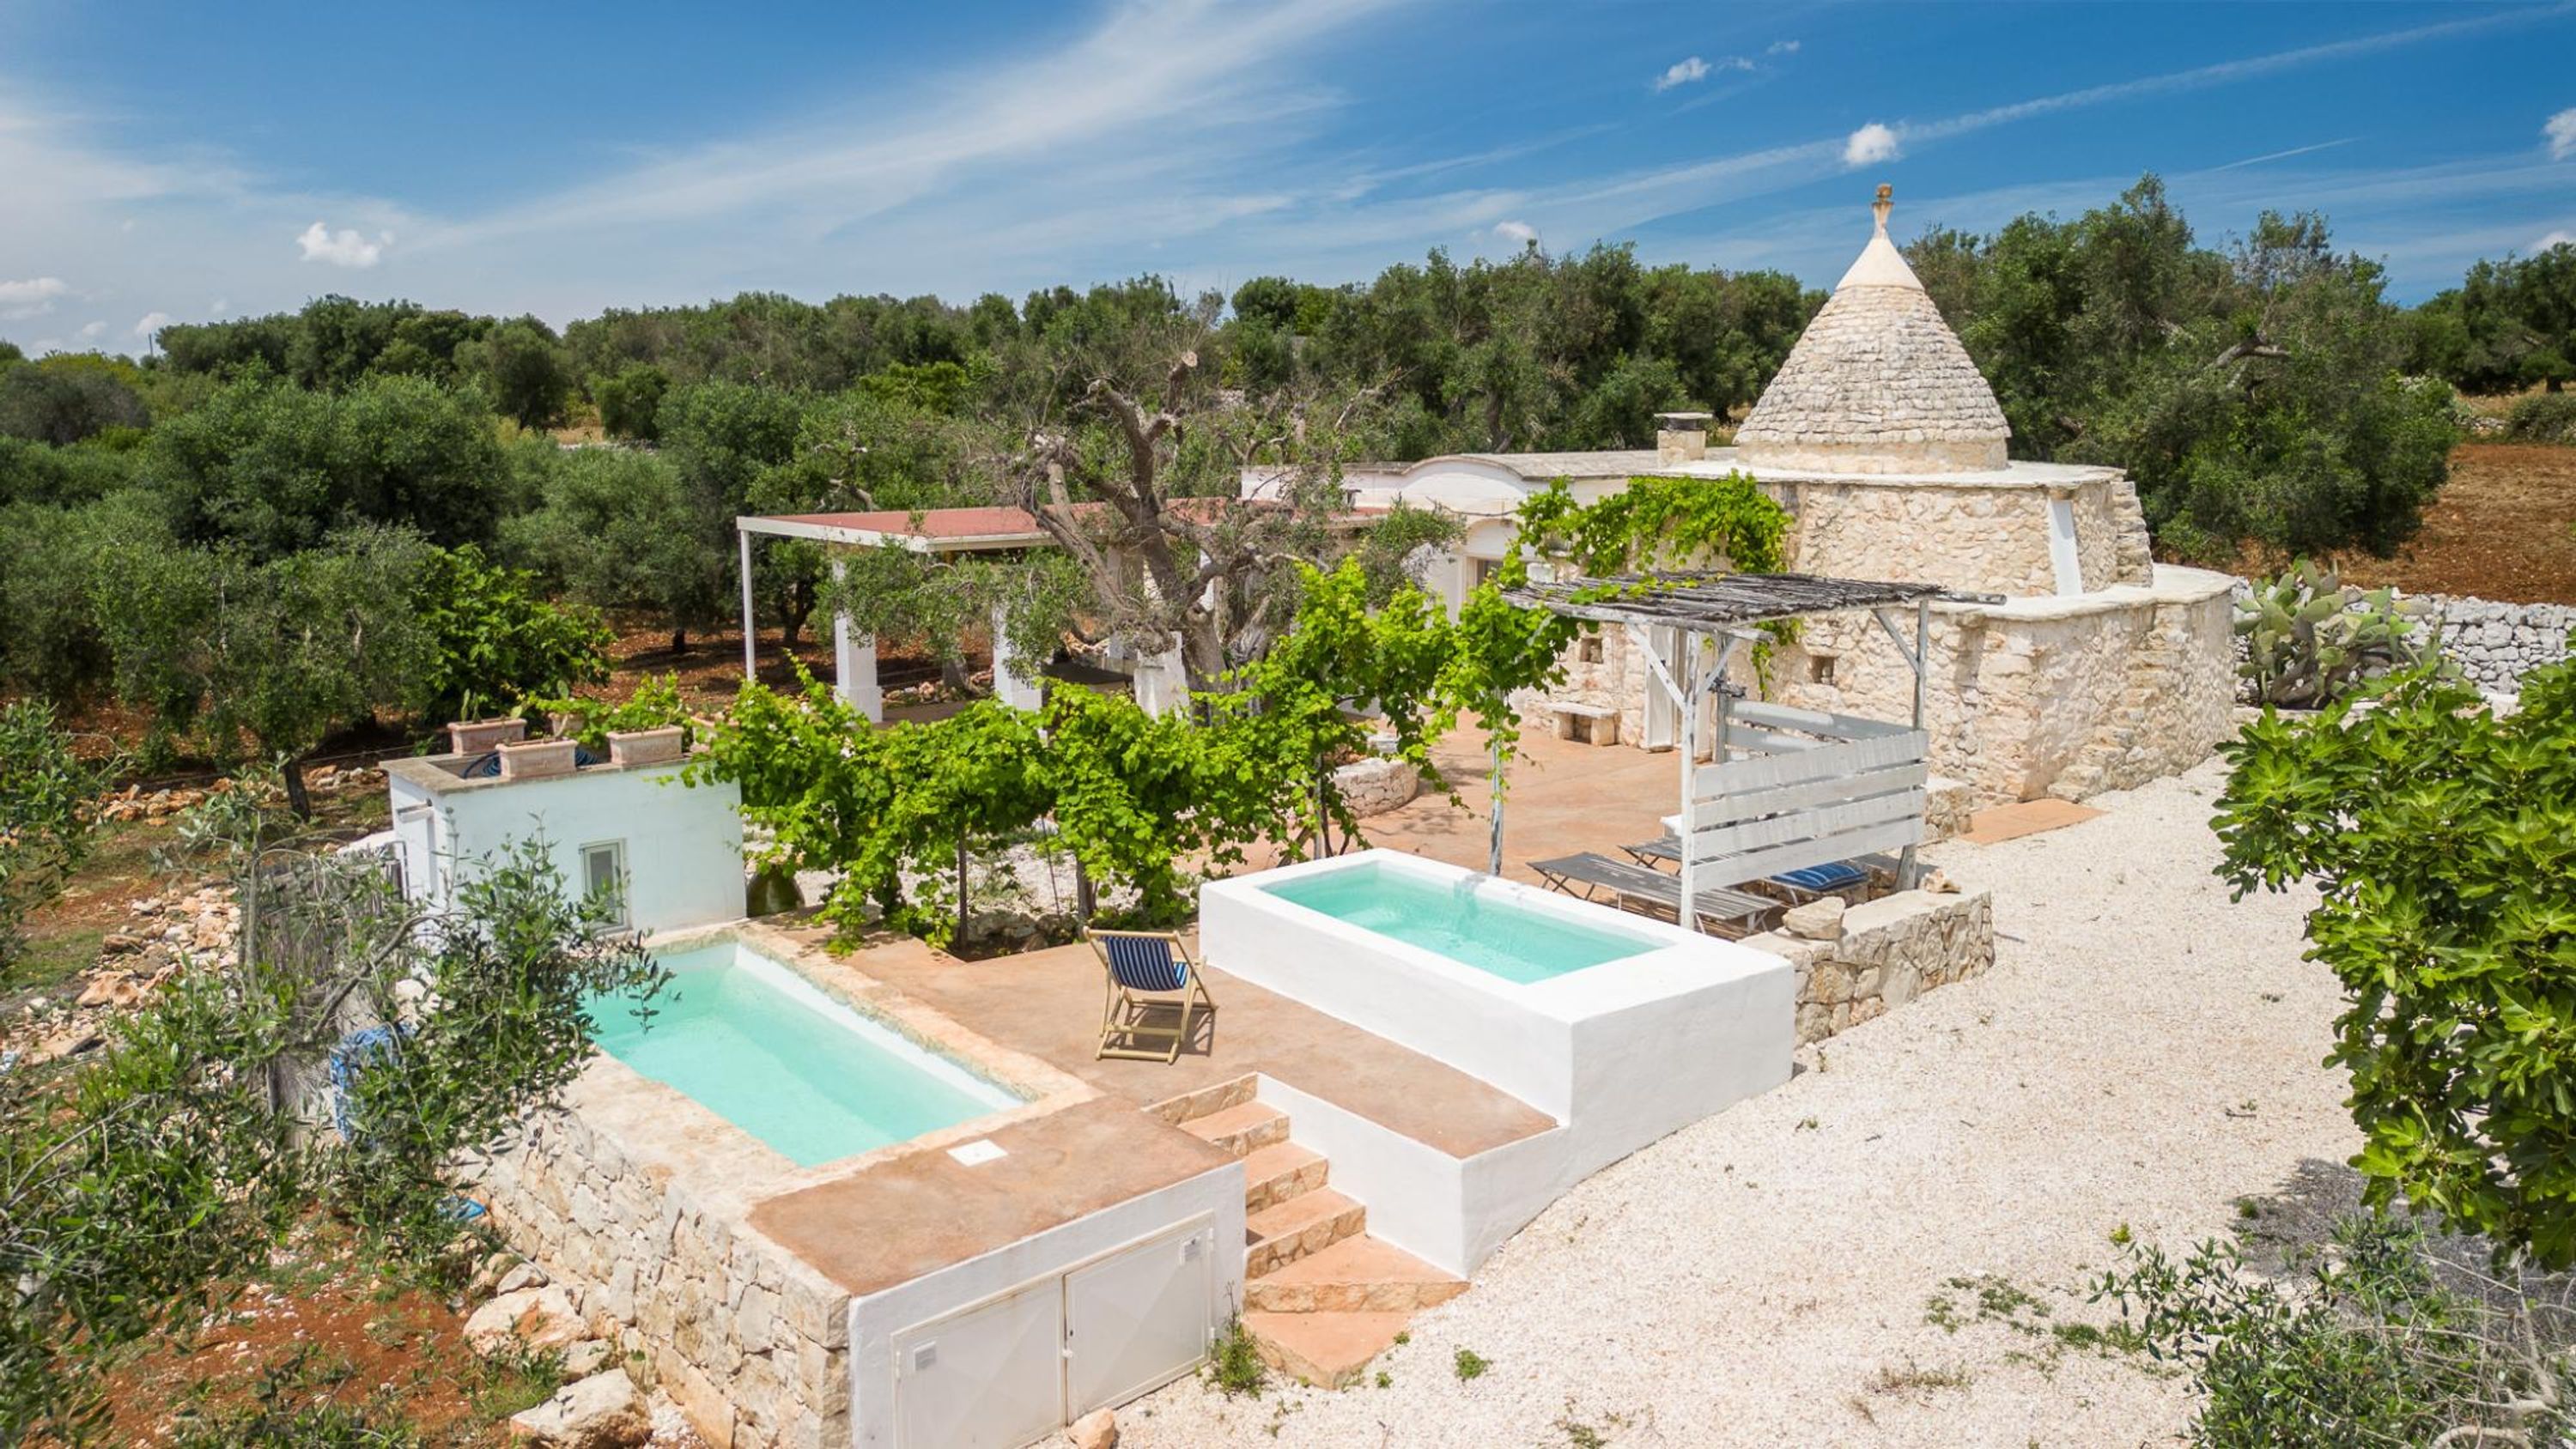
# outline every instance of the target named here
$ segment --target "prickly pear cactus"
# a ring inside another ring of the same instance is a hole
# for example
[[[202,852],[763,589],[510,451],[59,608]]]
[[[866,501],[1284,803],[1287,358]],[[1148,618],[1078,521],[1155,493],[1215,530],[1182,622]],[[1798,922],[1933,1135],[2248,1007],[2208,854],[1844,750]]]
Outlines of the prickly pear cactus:
[[[2251,703],[2315,709],[2349,693],[2370,677],[2414,664],[2439,649],[2435,635],[2418,629],[2421,604],[2397,599],[2392,589],[2365,590],[2342,585],[2336,572],[2302,559],[2280,576],[2255,582],[2237,606],[2234,629],[2244,646],[2239,671]]]

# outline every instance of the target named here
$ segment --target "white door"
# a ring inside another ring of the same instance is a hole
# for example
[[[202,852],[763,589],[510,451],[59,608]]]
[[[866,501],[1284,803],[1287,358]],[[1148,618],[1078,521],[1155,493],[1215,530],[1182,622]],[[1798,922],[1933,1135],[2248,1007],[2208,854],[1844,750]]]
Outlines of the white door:
[[[1051,1277],[1030,1284],[1005,1297],[897,1334],[892,1341],[896,1376],[895,1411],[899,1449],[1015,1449],[1054,1432],[1064,1424],[1063,1280]]]
[[[1188,1371],[1204,1357],[1211,1336],[1215,1247],[1213,1225],[1203,1222],[1123,1251],[1065,1276],[1068,1418],[1123,1403]]]

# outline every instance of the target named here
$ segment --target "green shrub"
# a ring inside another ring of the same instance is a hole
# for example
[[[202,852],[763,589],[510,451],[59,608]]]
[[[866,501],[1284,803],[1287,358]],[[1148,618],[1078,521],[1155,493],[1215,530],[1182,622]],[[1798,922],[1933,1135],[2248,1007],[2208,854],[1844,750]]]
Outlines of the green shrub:
[[[579,685],[604,682],[610,674],[606,648],[615,638],[604,620],[589,607],[550,603],[538,593],[534,574],[490,565],[478,548],[468,545],[431,553],[413,598],[426,634],[427,655],[413,683],[423,723],[479,718],[537,692],[565,692]]]
[[[51,707],[38,701],[24,701],[0,707],[0,976],[15,963],[21,948],[20,926],[30,912],[59,893],[86,856],[95,824],[94,803],[103,783],[103,772],[75,756],[70,737],[57,727]]]
[[[608,734],[680,726],[684,729],[684,743],[693,742],[697,731],[680,692],[677,675],[647,676],[628,699],[614,703],[587,697],[530,697],[522,700],[519,709],[548,715],[556,732],[574,737],[584,749],[603,757],[608,753]]]
[[[1246,1395],[1258,1398],[1266,1384],[1268,1372],[1252,1336],[1238,1316],[1229,1321],[1226,1331],[1214,1346],[1203,1374],[1203,1379],[1228,1397]]]
[[[2417,606],[2398,601],[2390,588],[2365,592],[2341,584],[2336,573],[2301,559],[2285,574],[2254,582],[2249,595],[2237,603],[2234,630],[2246,647],[2238,670],[2253,703],[2296,708],[2313,708],[2350,695],[2366,679],[2415,662],[2438,648],[2429,637],[2419,640],[2416,624]]]
[[[2406,1219],[2355,1215],[2336,1224],[2329,1252],[2303,1254],[2301,1279],[2285,1284],[2250,1271],[2234,1247],[2206,1241],[2179,1264],[2154,1248],[2124,1247],[2125,1266],[2104,1275],[2095,1292],[2139,1313],[2136,1335],[2151,1357],[2184,1365],[2195,1377],[2203,1400],[2192,1437],[2208,1446],[2314,1446],[2560,1442],[2569,1428],[2567,1350],[2576,1339],[2562,1284],[2498,1282],[2440,1262],[2420,1229]],[[2534,1289],[2558,1301],[2534,1303]]]
[[[1485,1374],[1491,1367],[1491,1362],[1470,1349],[1462,1347],[1456,1350],[1453,1362],[1454,1375],[1462,1382],[1472,1380]]]
[[[2515,441],[2576,444],[2576,392],[2539,393],[2525,398],[2515,405],[2508,418],[2503,436]]]
[[[2233,767],[2213,821],[2224,850],[2220,871],[2239,894],[2311,881],[2320,899],[2306,919],[2307,956],[2333,970],[2347,995],[2329,1062],[2349,1070],[2365,1200],[2377,1208],[2401,1201],[2556,1269],[2576,1262],[2576,994],[2569,989],[2576,936],[2576,660],[2526,674],[2517,710],[2499,718],[2473,689],[2421,667],[2390,682],[2367,702],[2340,701],[2306,722],[2266,712],[2222,751]]]

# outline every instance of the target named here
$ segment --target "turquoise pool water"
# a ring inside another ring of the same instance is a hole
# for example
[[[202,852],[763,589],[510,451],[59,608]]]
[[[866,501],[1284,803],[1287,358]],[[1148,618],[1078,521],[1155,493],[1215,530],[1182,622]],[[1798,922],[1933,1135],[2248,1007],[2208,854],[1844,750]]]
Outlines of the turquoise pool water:
[[[590,1002],[599,1046],[639,1073],[687,1094],[801,1166],[813,1166],[919,1136],[1020,1102],[1020,1098],[829,998],[782,964],[729,940],[662,957],[674,979],[654,1001],[650,1022],[638,1022],[627,999],[606,995]]]
[[[1595,927],[1521,906],[1491,890],[1480,896],[1469,880],[1449,885],[1371,861],[1262,888],[1276,897],[1517,983],[1531,983],[1659,948],[1660,940],[1611,927]]]

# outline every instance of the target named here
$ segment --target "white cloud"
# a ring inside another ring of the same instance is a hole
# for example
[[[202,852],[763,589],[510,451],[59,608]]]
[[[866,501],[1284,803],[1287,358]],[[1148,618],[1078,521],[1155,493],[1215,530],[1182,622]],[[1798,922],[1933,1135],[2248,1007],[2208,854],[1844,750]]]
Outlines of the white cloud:
[[[212,300],[209,305],[209,315],[215,317],[222,317],[229,311],[229,304],[227,299],[219,297]]]
[[[1766,48],[1765,55],[1795,54],[1801,49],[1801,41],[1794,39],[1775,42]]]
[[[58,277],[44,276],[25,280],[0,281],[0,318],[21,319],[42,315],[50,311],[56,299],[68,294],[71,290],[68,284]]]
[[[132,335],[149,343],[154,334],[175,320],[169,314],[156,310],[147,313],[135,323],[132,329]]]
[[[392,232],[380,232],[372,242],[355,229],[329,230],[323,222],[316,221],[296,238],[304,261],[319,261],[346,268],[361,269],[373,267],[380,261],[384,249],[393,242]]]
[[[78,331],[78,336],[85,340],[94,340],[103,334],[107,329],[108,324],[102,320],[94,320],[81,327]]]
[[[2546,251],[2554,247],[2562,245],[2576,244],[2576,232],[2565,229],[2555,229],[2537,239],[2530,248],[2535,252]]]
[[[2543,131],[2548,141],[2550,154],[2553,160],[2565,160],[2576,156],[2576,106],[2553,114],[2544,124]]]
[[[1856,167],[1897,159],[1901,155],[1898,133],[1883,123],[1871,122],[1852,132],[1844,143],[1842,154],[1844,165]]]
[[[1709,63],[1695,54],[1670,66],[1653,82],[1653,89],[1659,93],[1704,79],[1712,72]]]
[[[1491,229],[1495,235],[1518,246],[1526,246],[1539,238],[1537,230],[1525,222],[1517,220],[1505,220],[1495,224]]]

